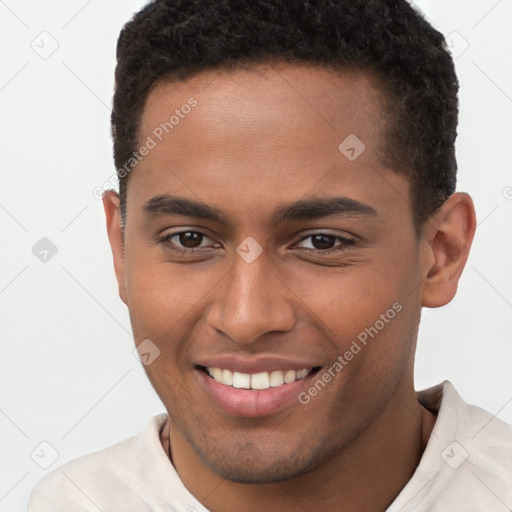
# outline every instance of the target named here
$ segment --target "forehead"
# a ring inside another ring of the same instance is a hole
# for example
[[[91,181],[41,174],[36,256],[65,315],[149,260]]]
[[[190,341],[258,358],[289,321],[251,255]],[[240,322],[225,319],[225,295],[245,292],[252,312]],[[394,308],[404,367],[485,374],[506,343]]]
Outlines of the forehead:
[[[298,137],[313,130],[318,136],[330,131],[338,138],[349,128],[368,138],[378,134],[378,128],[382,123],[382,110],[383,98],[378,80],[368,72],[344,70],[334,71],[321,66],[281,64],[263,64],[241,69],[205,71],[184,81],[159,81],[149,94],[141,120],[141,136],[151,131],[176,110],[180,110],[191,97],[197,98],[199,109],[194,109],[195,118],[201,115],[202,141],[206,142],[209,133],[215,143],[215,138],[211,128],[221,129],[225,136],[233,135],[238,139],[243,131],[246,136],[268,137],[270,133],[281,127],[282,133]]]
[[[385,131],[382,93],[374,77],[367,73],[348,71],[336,71],[314,66],[280,64],[255,66],[249,69],[205,71],[184,81],[163,81],[157,84],[149,94],[141,120],[139,143],[143,146],[150,138],[155,146],[134,170],[128,194],[142,199],[165,193],[193,196],[209,204],[221,203],[226,208],[243,201],[246,206],[253,209],[271,204],[273,198],[290,201],[308,194],[327,195],[334,187],[345,196],[366,201],[397,194],[392,187],[383,188],[388,180],[404,180],[401,176],[383,178],[382,153]]]

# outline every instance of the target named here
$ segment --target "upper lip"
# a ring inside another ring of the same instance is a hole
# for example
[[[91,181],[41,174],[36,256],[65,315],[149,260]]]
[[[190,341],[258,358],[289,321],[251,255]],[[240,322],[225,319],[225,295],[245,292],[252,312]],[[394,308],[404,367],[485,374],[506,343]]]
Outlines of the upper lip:
[[[216,368],[227,369],[236,372],[250,374],[265,372],[308,369],[321,366],[310,361],[295,359],[288,359],[272,356],[257,356],[247,357],[228,355],[219,355],[206,358],[198,362],[198,366],[210,368]]]

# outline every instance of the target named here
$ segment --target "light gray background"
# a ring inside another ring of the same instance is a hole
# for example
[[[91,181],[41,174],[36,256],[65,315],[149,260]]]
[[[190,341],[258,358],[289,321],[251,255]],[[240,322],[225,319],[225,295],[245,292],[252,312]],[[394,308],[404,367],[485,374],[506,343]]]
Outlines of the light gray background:
[[[164,410],[134,356],[127,311],[118,297],[105,229],[101,202],[93,197],[93,189],[104,184],[114,172],[109,131],[109,119],[113,82],[115,43],[122,24],[145,3],[140,0],[109,1],[89,0],[56,1],[0,0],[1,63],[0,68],[0,244],[1,256],[0,279],[0,512],[24,511],[30,489],[44,474],[72,458],[104,447],[137,433],[150,416]],[[451,43],[461,84],[461,111],[458,143],[459,189],[470,192],[475,201],[479,225],[473,249],[455,300],[445,308],[424,311],[417,358],[417,388],[427,387],[449,378],[467,401],[478,404],[504,420],[512,422],[511,334],[512,320],[512,65],[512,0],[426,0],[416,2]],[[49,238],[59,251],[44,264],[33,254],[32,247],[43,237]],[[49,443],[59,456],[46,471],[38,465],[52,462],[52,449],[42,441]],[[58,43],[56,51],[45,59],[36,54],[50,51]]]

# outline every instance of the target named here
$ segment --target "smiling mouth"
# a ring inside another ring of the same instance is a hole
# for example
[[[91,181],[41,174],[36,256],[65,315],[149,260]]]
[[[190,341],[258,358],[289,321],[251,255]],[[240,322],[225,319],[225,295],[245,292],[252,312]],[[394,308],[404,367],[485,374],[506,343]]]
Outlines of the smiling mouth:
[[[296,370],[287,370],[283,371],[277,370],[269,372],[263,372],[251,374],[231,371],[232,370],[210,367],[201,367],[199,368],[218,383],[227,386],[238,389],[261,390],[283,386],[305,378],[309,375],[318,371],[321,367],[307,368]]]

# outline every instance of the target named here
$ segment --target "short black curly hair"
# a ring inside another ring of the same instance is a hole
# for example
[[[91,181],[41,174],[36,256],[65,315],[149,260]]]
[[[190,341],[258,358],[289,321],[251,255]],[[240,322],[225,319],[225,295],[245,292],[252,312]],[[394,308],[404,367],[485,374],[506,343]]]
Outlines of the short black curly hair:
[[[124,27],[118,39],[113,109],[111,118],[115,163],[118,174],[121,210],[125,219],[127,186],[130,174],[126,169],[138,145],[139,127],[146,100],[153,86],[160,80],[171,77],[183,80],[204,70],[236,67],[272,61],[315,64],[337,69],[366,70],[376,75],[387,99],[385,158],[395,171],[405,173],[410,179],[414,219],[417,229],[455,191],[457,166],[454,147],[458,120],[458,83],[452,58],[447,51],[443,35],[436,30],[405,0],[154,0],[137,13]]]

